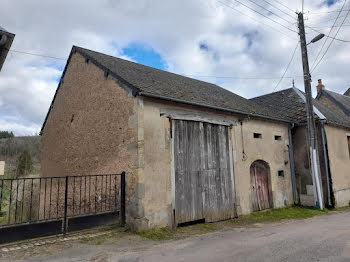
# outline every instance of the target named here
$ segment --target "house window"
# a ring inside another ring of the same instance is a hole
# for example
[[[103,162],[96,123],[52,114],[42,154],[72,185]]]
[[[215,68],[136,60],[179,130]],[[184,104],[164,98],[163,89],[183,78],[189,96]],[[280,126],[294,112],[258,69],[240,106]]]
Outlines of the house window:
[[[274,139],[279,141],[282,140],[282,136],[276,135],[275,134]]]
[[[280,177],[284,177],[284,170],[279,170],[278,173],[279,178]]]
[[[253,137],[258,139],[262,139],[262,134],[260,133],[255,133],[254,132]]]
[[[350,136],[347,136],[348,145],[349,153],[349,158],[350,156]]]

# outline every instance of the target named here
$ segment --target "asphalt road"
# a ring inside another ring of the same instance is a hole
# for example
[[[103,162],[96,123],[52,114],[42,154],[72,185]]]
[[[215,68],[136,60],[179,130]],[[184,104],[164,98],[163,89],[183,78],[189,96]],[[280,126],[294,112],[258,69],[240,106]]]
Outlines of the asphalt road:
[[[315,217],[310,219],[290,221],[275,223],[258,224],[253,227],[244,227],[225,232],[219,232],[187,238],[183,240],[169,241],[158,243],[153,243],[143,246],[139,243],[133,247],[120,249],[111,245],[104,247],[92,246],[87,250],[82,250],[77,247],[73,247],[58,254],[29,261],[91,261],[98,262],[113,261],[126,262],[159,261],[173,262],[184,261],[216,262],[223,261],[350,261],[350,211],[330,215]]]

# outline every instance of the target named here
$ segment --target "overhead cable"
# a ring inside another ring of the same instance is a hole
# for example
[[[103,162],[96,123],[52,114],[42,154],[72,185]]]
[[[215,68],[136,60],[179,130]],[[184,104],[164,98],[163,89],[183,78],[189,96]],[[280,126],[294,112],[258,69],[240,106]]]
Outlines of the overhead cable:
[[[331,41],[326,50],[319,61],[317,63],[314,67],[311,72],[313,72],[321,62],[325,56],[333,42],[336,38],[336,37],[338,34],[341,28],[341,26],[340,26],[337,31],[335,35],[333,36]],[[348,16],[350,12],[350,8],[347,13],[347,17]],[[345,17],[342,23],[342,25],[345,21],[346,17]]]
[[[312,72],[322,51],[327,41],[328,40],[331,33],[337,21],[337,20],[341,13],[344,8],[345,4],[346,4],[347,0],[344,0],[342,7],[339,12],[336,19],[335,20],[328,34],[327,35],[327,36],[322,45],[311,67],[312,68],[311,71]]]
[[[274,93],[275,91],[283,79],[286,78],[285,75],[289,68],[293,60],[297,49],[299,45],[299,42],[298,42],[294,50],[291,58],[287,65],[287,66],[284,72],[279,81],[276,85],[273,90]]]
[[[281,33],[282,34],[290,39],[296,40],[296,38],[294,38],[287,34],[281,31],[275,27],[272,26],[261,21],[260,21],[254,17],[247,14],[234,7],[227,4],[223,2],[219,1],[217,2],[239,13],[253,20],[259,24],[262,24],[267,26],[268,27],[269,27],[277,32]],[[263,26],[262,28],[264,28]]]
[[[254,12],[258,14],[275,23],[295,33],[299,33],[298,32],[286,26],[264,14],[243,3],[238,0],[232,0],[240,4]],[[221,3],[223,2],[219,1],[217,1]]]

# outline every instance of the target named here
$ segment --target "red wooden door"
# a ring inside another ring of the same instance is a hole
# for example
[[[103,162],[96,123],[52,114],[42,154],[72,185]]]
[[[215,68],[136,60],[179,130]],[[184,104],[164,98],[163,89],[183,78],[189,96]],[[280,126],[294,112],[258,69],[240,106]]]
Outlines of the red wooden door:
[[[259,160],[252,163],[250,169],[251,183],[252,199],[253,211],[258,211],[271,208],[272,207],[271,194],[269,178],[270,172],[268,165],[266,162]]]

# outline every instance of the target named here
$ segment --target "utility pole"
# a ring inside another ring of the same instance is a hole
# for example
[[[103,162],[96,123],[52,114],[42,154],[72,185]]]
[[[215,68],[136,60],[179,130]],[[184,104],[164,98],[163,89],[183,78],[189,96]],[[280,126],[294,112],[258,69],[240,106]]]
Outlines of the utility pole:
[[[316,130],[312,100],[311,79],[309,68],[306,39],[305,35],[305,31],[303,14],[302,12],[298,14],[298,23],[300,39],[301,51],[303,68],[304,78],[304,83],[306,98],[307,124],[307,137],[308,141],[309,151],[310,168],[313,181],[315,204],[315,206],[321,208],[319,209],[324,209],[323,195],[321,181],[319,176],[320,172],[319,159],[317,147]]]

